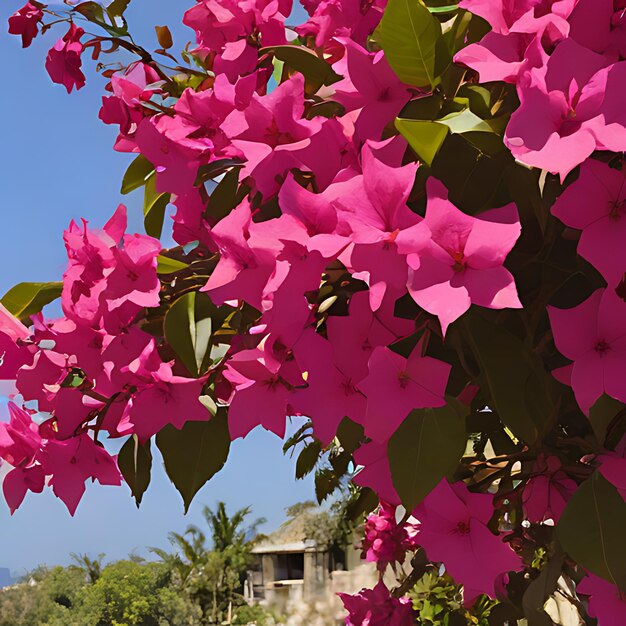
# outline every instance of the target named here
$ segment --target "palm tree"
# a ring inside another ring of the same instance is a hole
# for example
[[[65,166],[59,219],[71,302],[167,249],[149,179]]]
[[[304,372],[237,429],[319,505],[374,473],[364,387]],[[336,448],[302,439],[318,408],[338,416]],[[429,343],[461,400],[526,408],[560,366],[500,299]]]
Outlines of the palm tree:
[[[78,553],[71,553],[71,558],[78,567],[84,571],[89,581],[93,584],[99,579],[102,572],[103,561],[106,555],[104,553],[100,553],[93,561],[87,554]]]
[[[235,512],[232,516],[228,516],[224,502],[218,502],[215,512],[209,506],[204,506],[203,515],[210,529],[214,549],[218,552],[224,552],[231,547],[242,548],[250,545],[256,540],[258,527],[267,521],[263,518],[257,518],[250,526],[244,527],[245,520],[251,513],[251,507],[246,507]]]

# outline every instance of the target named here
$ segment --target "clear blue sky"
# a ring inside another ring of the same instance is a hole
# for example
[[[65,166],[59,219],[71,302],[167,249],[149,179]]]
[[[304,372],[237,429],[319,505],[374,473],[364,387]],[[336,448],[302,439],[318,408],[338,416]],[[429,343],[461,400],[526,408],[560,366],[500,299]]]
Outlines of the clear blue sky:
[[[101,226],[122,199],[130,207],[132,229],[141,230],[140,196],[121,197],[117,190],[130,157],[112,151],[116,131],[96,119],[105,81],[94,73],[92,63],[87,63],[87,87],[69,97],[61,86],[51,84],[43,66],[46,52],[60,34],[55,30],[22,52],[18,38],[7,35],[7,18],[25,2],[21,0],[4,0],[0,6],[0,74],[3,80],[3,96],[0,100],[0,178],[2,222],[0,233],[0,294],[18,282],[59,280],[66,264],[62,233],[72,218],[84,217]],[[159,460],[153,469],[153,479],[140,510],[136,509],[127,487],[113,488],[90,484],[74,518],[70,517],[63,504],[50,493],[30,496],[12,518],[0,497],[0,564],[18,574],[41,563],[66,564],[71,552],[106,553],[109,559],[124,558],[132,549],[141,552],[148,546],[167,546],[166,535],[169,530],[183,531],[189,523],[201,523],[201,506],[224,500],[231,510],[252,504],[255,515],[269,519],[263,530],[271,531],[283,521],[285,506],[314,497],[311,480],[295,482],[293,461],[282,456],[282,441],[259,428],[244,440],[235,442],[226,468],[200,491],[187,516],[182,515],[182,501],[164,473]],[[153,49],[157,47],[153,26],[167,24],[173,27],[176,49],[181,49],[193,33],[182,27],[181,16],[192,0],[132,0],[127,16],[136,40]]]

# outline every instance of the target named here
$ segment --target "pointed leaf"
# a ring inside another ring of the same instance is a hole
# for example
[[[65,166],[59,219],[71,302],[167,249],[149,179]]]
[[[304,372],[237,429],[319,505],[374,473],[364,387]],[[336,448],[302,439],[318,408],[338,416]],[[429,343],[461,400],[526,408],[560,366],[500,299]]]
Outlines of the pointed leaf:
[[[150,441],[148,440],[145,445],[141,445],[136,435],[132,435],[122,447],[118,455],[117,460],[118,466],[135,499],[138,508],[145,492],[149,486],[151,477],[152,455],[150,447]]]
[[[390,439],[387,450],[393,483],[402,502],[407,511],[412,511],[442,479],[455,471],[466,446],[465,417],[467,413],[466,407],[454,399],[450,399],[444,408],[413,410]]]
[[[208,296],[200,292],[191,292],[183,296],[173,303],[165,316],[164,329],[167,340],[190,373],[196,377],[204,373],[210,360],[209,348],[212,329],[211,315],[215,310]]]
[[[380,42],[389,63],[402,82],[419,87],[433,89],[440,81],[440,75],[451,60],[449,51],[442,36],[440,23],[420,0],[389,0],[380,27]]]
[[[155,171],[154,166],[142,155],[138,155],[132,162],[124,175],[121,190],[121,194],[127,194],[136,189],[146,184],[146,179]]]
[[[144,226],[147,234],[158,239],[161,235],[165,216],[165,212],[171,197],[169,193],[158,193],[156,190],[156,176],[153,174],[147,178],[145,185],[144,200]]]
[[[44,306],[60,297],[62,292],[63,286],[63,282],[32,283],[25,282],[17,285],[12,288],[2,297],[1,302],[7,309],[11,313],[17,318],[23,321],[29,321],[31,316],[40,312]]]
[[[431,167],[433,161],[449,132],[448,127],[432,121],[414,120],[398,118],[395,122],[397,130],[403,135],[415,152],[420,160],[427,165]]]
[[[624,542],[624,530],[626,526],[626,504],[617,489],[597,471],[583,483],[569,501],[557,525],[557,537],[564,550],[575,560],[586,569],[618,586],[622,591],[626,591],[626,542]]]
[[[189,267],[189,265],[185,263],[160,254],[157,258],[157,273],[163,275],[171,274],[180,271]]]
[[[195,495],[205,483],[223,467],[227,459],[230,447],[230,438],[226,410],[222,408],[209,422],[187,422],[180,431],[170,424],[156,435],[156,444],[163,456],[166,472],[183,498],[186,513]]]

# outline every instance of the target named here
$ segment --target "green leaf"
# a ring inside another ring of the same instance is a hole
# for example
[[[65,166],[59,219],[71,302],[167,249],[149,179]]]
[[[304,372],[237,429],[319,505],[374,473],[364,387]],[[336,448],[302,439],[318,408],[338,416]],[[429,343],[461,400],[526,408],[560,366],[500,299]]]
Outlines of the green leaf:
[[[157,273],[161,275],[165,275],[174,273],[180,271],[189,267],[189,265],[181,261],[162,255],[158,255],[157,260]]]
[[[279,45],[261,49],[259,54],[270,53],[277,59],[281,61],[288,67],[301,73],[305,79],[305,91],[310,95],[315,93],[324,85],[330,85],[340,80],[340,76],[336,74],[329,63],[304,46],[290,45]]]
[[[132,162],[124,175],[122,183],[121,192],[123,194],[127,194],[136,189],[145,185],[146,183],[146,179],[154,173],[155,169],[153,165],[141,154],[132,161]]]
[[[145,492],[149,486],[151,477],[152,455],[150,448],[150,439],[142,446],[135,434],[125,442],[120,451],[117,458],[118,466],[135,499],[138,508]]]
[[[212,192],[210,196],[207,209],[207,213],[211,218],[217,222],[230,213],[230,212],[237,204],[237,195],[239,180],[239,168],[235,167],[225,173],[223,177]]]
[[[431,167],[433,161],[449,132],[449,129],[445,126],[432,121],[413,120],[397,118],[395,124],[398,131],[403,135],[415,152],[420,160],[427,165]]]
[[[40,312],[44,306],[60,297],[62,292],[63,286],[63,282],[57,282],[35,283],[26,282],[20,283],[9,290],[0,300],[7,310],[17,318],[23,321],[29,321],[30,317]]]
[[[404,507],[409,511],[413,510],[443,478],[453,473],[456,469],[466,446],[465,417],[467,413],[466,407],[454,399],[450,399],[446,406],[435,409],[429,408],[412,411],[389,441],[387,450],[393,483]]]
[[[156,434],[156,443],[163,457],[166,472],[183,498],[186,513],[195,495],[205,483],[223,467],[227,459],[230,447],[230,439],[226,409],[219,409],[217,415],[208,421],[196,422],[187,422],[180,431],[170,424]]]
[[[482,133],[494,133],[490,125],[468,109],[458,112],[452,113],[438,120],[420,120],[401,118],[397,118],[395,124],[397,129],[407,140],[422,162],[431,167],[448,134]]]
[[[296,469],[295,473],[298,480],[303,478],[313,470],[321,454],[321,446],[319,440],[315,440],[302,448],[296,463]]]
[[[144,226],[147,234],[158,239],[161,237],[165,214],[166,209],[169,203],[171,197],[169,193],[158,193],[156,190],[156,175],[152,174],[147,179],[145,184],[144,201]]]
[[[191,292],[184,295],[173,303],[165,316],[164,327],[165,335],[167,340],[189,372],[196,377],[204,373],[210,363],[210,346],[212,327],[211,315],[215,309],[207,295],[200,292]]]
[[[319,505],[338,488],[340,481],[340,477],[330,468],[322,468],[317,471],[316,472],[314,480],[316,498]]]
[[[624,542],[624,530],[626,526],[626,504],[617,489],[597,471],[582,484],[569,501],[556,528],[557,538],[563,548],[571,557],[586,569],[619,587],[622,591],[626,591],[626,542]]]
[[[600,445],[604,447],[610,425],[613,421],[620,413],[626,409],[624,404],[604,394],[603,394],[591,408],[589,414],[589,419],[597,439]]]
[[[429,11],[434,14],[441,14],[454,12],[458,10],[459,8],[457,4],[451,4],[451,5],[432,7],[428,7]]]
[[[440,81],[440,76],[452,59],[443,38],[440,23],[420,0],[389,0],[380,25],[380,42],[390,65],[402,82],[424,88],[434,88]]]
[[[483,390],[491,398],[490,406],[496,410],[502,421],[520,439],[531,444],[536,442],[550,428],[556,412],[557,395],[554,378],[546,371],[541,360],[532,352],[530,348],[501,325],[492,323],[475,311],[471,311],[465,318],[466,331],[465,336],[470,345],[479,364],[484,385]]]
[[[561,551],[557,551],[542,568],[538,576],[530,584],[524,593],[522,600],[522,606],[524,610],[524,614],[528,622],[528,626],[552,626],[553,622],[544,610],[544,606],[549,597],[556,591],[558,580],[562,574],[562,568],[564,559],[564,555]]]

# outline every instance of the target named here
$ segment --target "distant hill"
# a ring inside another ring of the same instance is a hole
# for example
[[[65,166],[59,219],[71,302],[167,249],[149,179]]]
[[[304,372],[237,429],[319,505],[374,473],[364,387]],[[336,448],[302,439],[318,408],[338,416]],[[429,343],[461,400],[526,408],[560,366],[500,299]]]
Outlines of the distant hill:
[[[6,587],[11,585],[15,582],[12,577],[9,568],[0,568],[0,588]]]

